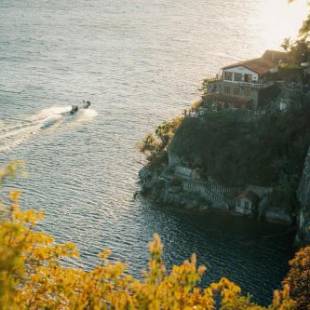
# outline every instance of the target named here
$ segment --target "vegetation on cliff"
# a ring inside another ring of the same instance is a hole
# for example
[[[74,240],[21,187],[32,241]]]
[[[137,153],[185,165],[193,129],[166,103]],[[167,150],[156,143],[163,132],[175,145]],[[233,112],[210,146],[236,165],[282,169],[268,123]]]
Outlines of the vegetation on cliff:
[[[309,61],[308,54],[309,56],[309,50],[310,28],[310,12],[308,9],[308,15],[304,21],[302,23],[297,39],[293,39],[289,38],[285,39],[282,45],[282,47],[286,50],[290,52],[292,61],[294,65],[300,65],[300,63]],[[289,0],[289,2],[294,2],[297,0]],[[308,0],[308,6],[310,6],[310,2]]]
[[[248,184],[267,185],[275,185],[287,178],[291,181],[300,176],[306,152],[310,142],[310,104],[304,102],[300,107],[291,109],[286,113],[274,113],[255,118],[250,121],[243,118],[241,111],[232,111],[210,112],[203,118],[186,118],[177,131],[170,147],[171,151],[193,165],[198,165],[205,174],[213,177],[220,182],[227,185],[243,185]]]
[[[184,117],[179,116],[167,121],[165,121],[156,128],[155,132],[147,135],[145,137],[139,146],[139,150],[146,155],[147,159],[149,163],[149,167],[152,168],[158,167],[162,163],[167,162],[167,147],[171,141],[174,136],[177,129],[183,121]]]
[[[67,258],[78,259],[78,250],[73,243],[57,244],[51,236],[37,229],[37,222],[43,218],[43,213],[31,210],[23,211],[19,208],[19,192],[13,190],[10,194],[11,205],[7,206],[1,203],[1,211],[5,215],[0,222],[0,308],[4,310],[25,309],[221,309],[225,310],[250,309],[297,309],[295,304],[303,305],[307,297],[307,288],[301,284],[296,287],[296,281],[304,278],[304,274],[309,274],[309,264],[304,265],[301,258],[308,254],[308,248],[297,255],[288,278],[283,284],[283,289],[275,292],[272,304],[267,308],[259,306],[252,302],[249,296],[242,296],[240,288],[235,284],[224,278],[204,289],[197,286],[205,270],[203,266],[197,267],[195,255],[179,266],[174,266],[170,272],[166,270],[162,257],[163,247],[157,234],[149,246],[150,255],[149,262],[142,280],[138,280],[129,275],[124,264],[120,262],[113,262],[109,260],[110,250],[104,250],[99,255],[100,261],[98,265],[89,271],[78,268],[64,266],[61,262]],[[10,174],[15,172],[18,167],[13,164],[4,169],[0,175],[2,180]]]
[[[243,187],[249,184],[263,186],[270,186],[275,189],[272,199],[278,206],[290,208],[295,205],[295,194],[302,171],[306,153],[310,143],[310,104],[305,98],[285,113],[278,112],[265,114],[259,117],[247,119],[246,111],[238,111],[224,110],[220,112],[208,112],[204,118],[186,118],[177,131],[169,147],[169,151],[182,160],[189,166],[199,169],[200,174],[211,177],[221,184],[228,186],[238,186]]]

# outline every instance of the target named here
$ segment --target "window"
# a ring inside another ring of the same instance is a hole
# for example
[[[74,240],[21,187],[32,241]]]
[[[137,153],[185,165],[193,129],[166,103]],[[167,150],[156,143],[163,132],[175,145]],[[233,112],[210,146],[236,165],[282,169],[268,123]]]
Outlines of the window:
[[[211,93],[215,93],[217,90],[217,85],[216,84],[212,84],[208,86],[208,92]]]
[[[232,81],[233,79],[233,73],[231,72],[224,71],[224,80],[228,80]]]
[[[245,74],[244,77],[244,81],[247,82],[252,82],[252,74]]]
[[[240,88],[239,87],[235,87],[233,90],[233,94],[239,96],[240,94]]]
[[[242,74],[240,73],[234,73],[234,80],[237,81],[242,81]]]
[[[247,96],[251,96],[251,88],[247,87],[245,87],[244,90],[244,95]]]
[[[230,87],[228,86],[224,86],[224,94],[230,94]]]
[[[245,211],[249,211],[251,209],[251,205],[249,201],[244,201],[244,207]]]

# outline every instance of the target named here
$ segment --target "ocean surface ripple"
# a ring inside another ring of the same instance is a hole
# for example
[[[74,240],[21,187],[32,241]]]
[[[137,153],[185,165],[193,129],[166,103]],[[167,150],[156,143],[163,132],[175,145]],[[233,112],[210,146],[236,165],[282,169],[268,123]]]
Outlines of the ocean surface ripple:
[[[291,254],[290,238],[282,228],[237,218],[222,218],[183,213],[156,207],[142,199],[133,200],[133,193],[139,189],[137,176],[144,160],[135,145],[160,122],[181,113],[199,94],[198,89],[203,78],[225,64],[260,54],[265,48],[260,24],[250,18],[264,1],[198,0],[194,4],[184,0],[136,0],[92,0],[35,1],[1,0],[0,5],[0,59],[1,63],[0,86],[0,164],[16,158],[27,162],[28,177],[7,186],[22,188],[22,205],[26,208],[44,209],[46,218],[40,227],[56,236],[57,241],[76,241],[81,251],[81,261],[75,264],[90,269],[97,261],[96,255],[104,246],[113,249],[112,259],[119,259],[128,263],[130,272],[139,277],[147,259],[147,243],[155,232],[161,234],[165,247],[165,256],[168,266],[181,262],[195,252],[208,271],[202,285],[225,276],[239,283],[245,292],[255,294],[256,300],[263,302],[270,300],[273,288],[278,287],[287,269],[287,261]],[[95,116],[85,122],[57,118],[49,130],[42,130],[42,121],[37,115],[45,109],[67,109],[72,105],[80,104],[82,100],[92,100]]]

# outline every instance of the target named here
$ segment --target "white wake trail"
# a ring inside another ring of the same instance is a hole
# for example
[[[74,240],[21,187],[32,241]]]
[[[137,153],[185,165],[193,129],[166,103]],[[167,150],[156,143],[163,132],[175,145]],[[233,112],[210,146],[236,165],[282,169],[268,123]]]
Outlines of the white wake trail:
[[[65,124],[64,128],[71,128],[79,125],[78,124],[90,121],[97,116],[97,112],[92,109],[80,109],[75,115],[69,114],[72,110],[72,106],[59,107],[55,106],[44,109],[26,119],[9,119],[10,123],[5,124],[4,122],[0,122],[0,153],[11,151],[14,148],[30,139],[32,137],[42,132],[51,132],[50,129],[54,128],[58,128],[58,126]],[[12,120],[16,122],[12,126]]]

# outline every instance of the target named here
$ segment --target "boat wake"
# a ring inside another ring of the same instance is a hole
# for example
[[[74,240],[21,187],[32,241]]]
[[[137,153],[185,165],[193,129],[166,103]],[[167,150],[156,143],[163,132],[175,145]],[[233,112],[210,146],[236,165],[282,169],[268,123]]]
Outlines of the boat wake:
[[[10,119],[0,121],[0,153],[8,152],[36,135],[46,133],[50,133],[60,127],[69,128],[75,127],[82,123],[90,121],[97,116],[97,112],[93,109],[80,109],[72,115],[70,112],[72,111],[72,106],[66,106],[62,107],[52,107],[44,109],[34,115],[21,119],[12,118]]]

